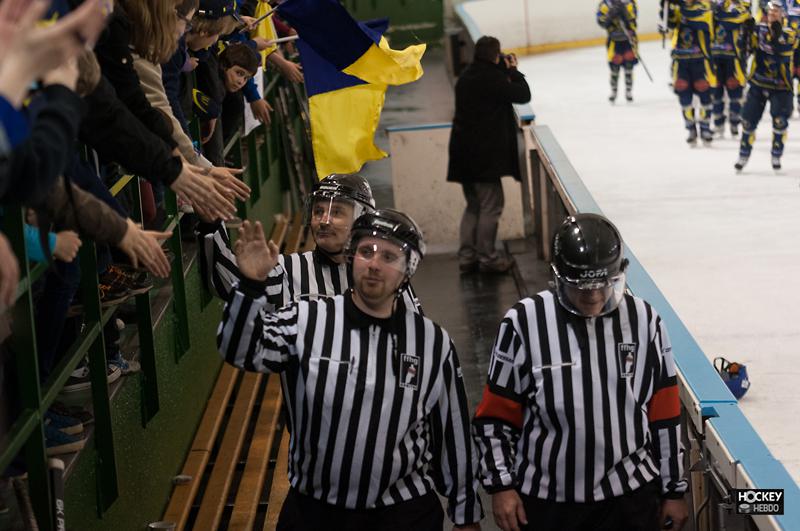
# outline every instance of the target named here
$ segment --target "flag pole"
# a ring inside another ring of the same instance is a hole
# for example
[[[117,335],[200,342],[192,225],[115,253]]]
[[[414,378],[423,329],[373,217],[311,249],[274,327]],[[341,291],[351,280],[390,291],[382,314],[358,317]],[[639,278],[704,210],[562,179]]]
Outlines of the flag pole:
[[[269,11],[257,19],[250,25],[246,26],[239,31],[239,33],[244,33],[248,31],[252,31],[254,29],[262,22],[267,18],[274,14],[278,7],[279,6],[272,7]]]

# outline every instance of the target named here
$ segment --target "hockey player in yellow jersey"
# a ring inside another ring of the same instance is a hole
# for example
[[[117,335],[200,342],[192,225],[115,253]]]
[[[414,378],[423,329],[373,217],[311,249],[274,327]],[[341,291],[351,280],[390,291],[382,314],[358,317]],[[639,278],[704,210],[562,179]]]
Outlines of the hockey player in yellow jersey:
[[[625,92],[626,100],[630,102],[633,98],[633,68],[638,63],[637,56],[637,48],[638,44],[636,31],[638,11],[636,0],[603,0],[599,3],[596,16],[598,24],[608,32],[607,43],[607,55],[610,71],[610,81],[611,91],[609,99],[612,103],[616,100],[618,89],[618,81],[621,67],[625,72]]]
[[[769,101],[773,128],[771,153],[773,169],[779,171],[793,104],[793,61],[798,42],[796,32],[789,26],[783,2],[779,0],[771,0],[767,5],[766,15],[756,27],[752,39],[754,54],[748,91],[742,114],[742,136],[740,146],[739,158],[735,165],[737,171],[742,170],[747,163],[755,140],[755,131]]]
[[[712,108],[712,91],[717,85],[711,54],[711,39],[714,34],[712,9],[709,0],[682,0],[670,1],[667,10],[668,27],[673,30],[672,70],[674,91],[678,95],[682,110],[685,125],[688,131],[687,143],[694,147],[697,143],[698,127],[704,144],[709,145],[713,138],[710,123]],[[693,103],[694,96],[698,97],[700,104],[699,109],[695,109]]]
[[[715,133],[719,137],[723,136],[726,118],[729,122],[732,137],[738,137],[746,76],[749,41],[753,31],[754,21],[750,12],[750,6],[741,0],[716,0],[713,6],[714,11],[715,35],[712,44],[712,56],[714,61],[718,83],[713,92],[713,113]],[[726,116],[725,101],[727,91],[728,111]]]

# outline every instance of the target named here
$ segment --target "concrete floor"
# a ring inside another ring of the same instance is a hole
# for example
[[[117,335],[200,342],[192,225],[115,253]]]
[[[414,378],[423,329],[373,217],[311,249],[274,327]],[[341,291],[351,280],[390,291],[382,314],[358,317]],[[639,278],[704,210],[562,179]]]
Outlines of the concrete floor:
[[[518,264],[520,284],[512,275],[484,275],[478,274],[460,275],[458,268],[458,259],[453,255],[435,255],[426,257],[413,280],[415,290],[420,298],[425,314],[447,330],[456,347],[462,369],[470,407],[473,412],[479,402],[486,379],[491,352],[498,326],[507,310],[522,298],[521,289],[531,294],[546,288],[549,277],[548,267],[537,259],[529,244],[519,241],[508,244],[508,248],[514,256]],[[486,518],[481,525],[485,531],[497,530],[491,513],[491,499],[485,492],[481,491]],[[445,529],[450,530],[451,526],[446,522]]]

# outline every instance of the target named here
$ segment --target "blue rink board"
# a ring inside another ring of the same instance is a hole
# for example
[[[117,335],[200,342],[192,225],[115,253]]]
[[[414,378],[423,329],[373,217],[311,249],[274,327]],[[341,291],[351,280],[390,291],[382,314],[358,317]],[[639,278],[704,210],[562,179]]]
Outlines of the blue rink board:
[[[676,362],[687,384],[699,401],[703,415],[710,417],[708,421],[719,434],[731,456],[741,464],[757,488],[785,489],[785,515],[774,517],[782,528],[788,531],[800,530],[800,490],[781,462],[774,457],[742,412],[737,403],[693,337],[632,251],[626,245],[626,257],[631,261],[627,271],[627,285],[635,295],[649,301],[665,321],[668,329]],[[579,212],[603,213],[585,186],[548,127],[544,126],[533,126],[534,131],[552,164],[568,196]]]

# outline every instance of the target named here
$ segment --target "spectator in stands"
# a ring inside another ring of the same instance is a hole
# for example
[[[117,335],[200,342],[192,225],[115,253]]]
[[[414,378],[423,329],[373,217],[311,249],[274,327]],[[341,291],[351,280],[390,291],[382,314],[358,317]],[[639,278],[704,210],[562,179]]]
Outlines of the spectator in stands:
[[[245,33],[240,31],[246,23],[243,19],[251,20],[240,15],[241,3],[235,0],[201,0],[197,18],[199,18],[198,31],[213,33],[209,30],[213,27],[220,30],[220,34],[225,44],[237,42],[246,44],[255,50],[260,50],[259,44]],[[243,93],[250,106],[252,112],[255,118],[263,123],[270,124],[270,113],[273,109],[260,94],[257,86],[254,80],[249,80],[245,87]],[[225,21],[224,25],[219,25],[213,22],[216,18]],[[214,54],[204,53],[201,62]]]
[[[163,118],[167,121],[171,137],[184,159],[193,164],[203,168],[210,168],[211,173],[224,181],[240,200],[248,200],[250,189],[237,177],[242,171],[221,167],[213,167],[212,163],[195,150],[191,139],[184,130],[184,126],[174,114],[173,108],[167,95],[162,77],[162,65],[134,52],[133,57],[133,64],[140,81],[142,90],[151,105],[161,113]],[[178,48],[182,36],[198,5],[198,0],[182,0],[176,5],[177,21],[173,38]],[[163,61],[171,59],[163,54],[156,59]]]
[[[177,47],[177,28],[178,23],[175,0],[117,0],[107,31],[100,36],[95,51],[104,76],[99,86],[87,99],[91,102],[89,115],[82,129],[82,140],[97,150],[101,157],[121,163],[128,169],[153,180],[163,182],[192,204],[211,209],[226,218],[232,217],[235,211],[228,181],[235,177],[225,169],[219,174],[211,173],[181,160],[174,151],[177,146],[162,113],[153,108],[145,96],[134,66],[133,53],[159,64],[170,57]],[[116,102],[117,96],[129,112],[114,116],[121,108]],[[132,124],[131,114],[138,120],[139,124]],[[104,80],[109,81],[114,89],[105,85]],[[153,162],[158,162],[158,168],[153,168]]]
[[[448,181],[461,183],[467,205],[461,220],[459,258],[460,270],[465,273],[470,272],[503,273],[511,268],[512,260],[499,254],[495,248],[498,224],[504,205],[501,177],[510,175],[519,180],[520,174],[517,141],[517,124],[512,103],[527,103],[531,98],[530,90],[523,74],[517,70],[516,56],[501,54],[500,42],[496,38],[484,36],[475,43],[474,62],[460,75],[455,88],[455,113],[449,147]]]
[[[243,115],[243,99],[242,90],[247,82],[258,72],[259,56],[251,47],[241,43],[227,45],[216,57],[211,57],[198,71],[198,91],[195,96],[195,107],[203,123],[203,142],[212,161],[223,161],[224,142],[241,126]]]

